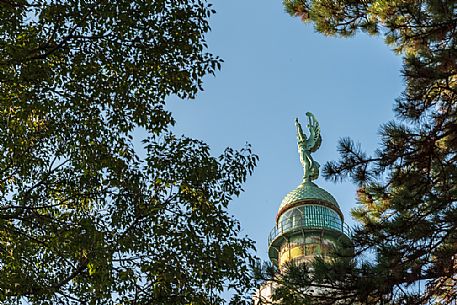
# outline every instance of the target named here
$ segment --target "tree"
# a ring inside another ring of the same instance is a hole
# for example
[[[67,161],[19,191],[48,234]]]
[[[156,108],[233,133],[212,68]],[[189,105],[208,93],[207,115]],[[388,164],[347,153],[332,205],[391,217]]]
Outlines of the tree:
[[[208,19],[214,12],[210,4],[202,0],[151,1],[65,0],[0,1],[0,156],[0,302],[6,304],[75,304],[214,304],[222,302],[221,292],[228,287],[236,292],[233,302],[242,302],[242,296],[249,287],[248,267],[252,257],[253,241],[239,235],[239,222],[226,212],[230,200],[242,192],[242,184],[255,166],[257,159],[248,146],[238,151],[228,148],[221,156],[212,156],[206,143],[171,133],[174,118],[165,107],[166,97],[193,98],[202,87],[202,77],[219,69],[222,60],[206,52],[205,34],[210,30]]]
[[[350,294],[355,293],[358,302],[370,304],[450,304],[457,301],[457,90],[457,47],[456,43],[457,21],[457,2],[442,0],[407,1],[359,0],[284,0],[286,11],[306,22],[312,22],[316,30],[324,34],[347,37],[362,32],[383,36],[387,44],[404,59],[403,71],[406,87],[402,95],[394,102],[397,119],[382,125],[380,134],[382,141],[377,151],[370,156],[349,138],[342,139],[339,145],[340,161],[326,163],[324,170],[327,179],[338,180],[350,177],[359,187],[358,196],[359,204],[351,213],[361,224],[355,231],[354,242],[356,253],[354,262],[346,261],[339,272],[328,272],[333,266],[322,261],[319,268],[327,268],[327,279],[322,279],[322,273],[316,272],[313,279],[316,285],[329,282],[341,284],[339,294],[327,294],[327,300],[313,299],[315,303],[331,303],[331,299],[345,294],[348,298],[342,303],[353,304]],[[368,253],[373,259],[362,258]],[[291,279],[286,284],[295,285]]]

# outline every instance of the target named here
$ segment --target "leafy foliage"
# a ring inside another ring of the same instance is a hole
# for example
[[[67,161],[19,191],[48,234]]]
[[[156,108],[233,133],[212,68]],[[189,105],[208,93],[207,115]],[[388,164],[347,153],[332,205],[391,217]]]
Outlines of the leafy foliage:
[[[238,151],[228,149],[219,157],[211,156],[208,146],[200,141],[173,135],[168,128],[175,122],[165,107],[165,98],[173,95],[184,99],[193,98],[202,87],[202,77],[220,68],[221,60],[206,52],[205,33],[209,31],[208,17],[214,12],[210,4],[202,0],[153,1],[63,0],[0,1],[0,147],[0,289],[0,302],[7,304],[30,302],[34,304],[191,304],[213,304],[222,302],[221,293],[228,286],[241,295],[249,288],[248,264],[251,260],[252,241],[239,235],[239,223],[227,213],[228,202],[242,191],[242,184],[255,166],[257,158],[248,147]]]
[[[360,302],[376,304],[450,304],[457,301],[457,86],[456,1],[396,1],[374,0],[364,1],[354,0],[284,0],[286,11],[314,23],[316,30],[327,35],[351,36],[360,31],[375,35],[383,35],[386,43],[404,58],[403,74],[406,86],[405,91],[395,104],[397,120],[384,124],[381,128],[381,143],[378,150],[371,156],[367,154],[351,140],[346,138],[341,141],[339,146],[341,157],[340,161],[327,163],[324,169],[327,178],[337,180],[349,177],[360,186],[358,193],[359,206],[353,210],[353,216],[361,223],[354,240],[359,259],[364,261],[363,254],[370,253],[373,257],[370,263],[355,264],[349,274],[356,274],[352,287],[342,287],[342,292],[355,291]]]

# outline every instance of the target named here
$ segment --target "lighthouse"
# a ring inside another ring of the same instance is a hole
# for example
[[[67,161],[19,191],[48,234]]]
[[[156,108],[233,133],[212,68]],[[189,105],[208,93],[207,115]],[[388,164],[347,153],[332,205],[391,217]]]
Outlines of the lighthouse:
[[[275,221],[275,224],[268,237],[268,253],[270,261],[277,267],[278,272],[283,272],[286,266],[291,263],[310,263],[317,257],[329,258],[338,245],[351,245],[350,235],[350,229],[344,221],[344,217],[337,201],[329,192],[319,186],[314,182],[319,176],[319,163],[313,159],[312,154],[319,148],[322,141],[319,124],[314,115],[308,112],[307,117],[308,136],[304,133],[298,118],[295,122],[297,136],[298,150],[304,173],[303,178],[299,185],[285,196],[279,206]],[[276,284],[272,282],[266,282],[258,291],[255,298],[258,304],[260,299],[269,300]]]

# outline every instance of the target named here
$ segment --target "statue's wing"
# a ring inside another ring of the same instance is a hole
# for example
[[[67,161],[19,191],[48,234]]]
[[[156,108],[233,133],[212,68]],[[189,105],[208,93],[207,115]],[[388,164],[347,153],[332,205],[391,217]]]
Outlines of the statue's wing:
[[[322,141],[319,124],[318,122],[312,114],[308,115],[313,118],[313,122],[310,127],[309,125],[310,131],[310,137],[308,140],[308,145],[310,152],[314,152],[318,150],[320,146]]]
[[[314,152],[318,150],[320,147],[322,140],[320,133],[319,127],[316,128],[318,129],[314,138],[312,146],[310,144],[310,152]]]

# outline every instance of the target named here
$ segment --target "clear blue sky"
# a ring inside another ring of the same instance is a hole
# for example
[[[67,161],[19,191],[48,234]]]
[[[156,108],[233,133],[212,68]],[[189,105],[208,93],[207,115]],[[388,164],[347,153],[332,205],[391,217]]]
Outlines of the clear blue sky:
[[[315,32],[311,24],[304,24],[297,18],[292,18],[285,13],[280,0],[230,0],[213,3],[217,13],[209,20],[213,31],[208,35],[209,51],[223,58],[225,62],[215,77],[207,77],[204,84],[205,91],[200,93],[194,101],[169,101],[168,108],[173,112],[177,122],[175,129],[177,133],[203,140],[211,146],[213,154],[219,155],[227,145],[239,149],[248,141],[260,158],[258,167],[245,185],[245,192],[231,204],[231,212],[241,221],[242,233],[256,241],[257,255],[267,261],[267,236],[274,225],[275,215],[283,197],[301,182],[302,170],[299,160],[295,135],[294,118],[298,116],[303,122],[307,111],[313,112],[320,123],[323,142],[320,149],[314,156],[321,164],[338,158],[336,147],[339,138],[349,136],[361,143],[369,153],[377,147],[379,125],[393,118],[392,106],[394,100],[402,92],[401,59],[385,45],[381,37],[370,37],[364,34],[348,39],[326,37]],[[350,226],[353,222],[349,210],[356,205],[355,186],[348,182],[335,184],[320,178],[315,182],[335,196]]]

